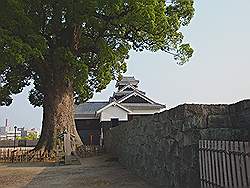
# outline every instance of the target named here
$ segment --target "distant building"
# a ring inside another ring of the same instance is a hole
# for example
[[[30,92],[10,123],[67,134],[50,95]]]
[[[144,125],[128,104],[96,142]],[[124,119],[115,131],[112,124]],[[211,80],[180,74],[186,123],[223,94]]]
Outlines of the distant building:
[[[5,127],[0,127],[0,140],[6,140],[7,138],[7,134],[6,136],[7,131],[6,133],[6,127],[4,126]]]
[[[16,130],[18,131],[15,132],[14,130],[10,130],[12,131],[7,131],[6,138],[8,140],[15,140],[15,135],[17,137],[21,137],[21,131]]]
[[[6,127],[4,126],[2,127],[0,127],[0,135],[6,135]]]
[[[13,127],[11,126],[3,126],[5,127],[0,127],[0,140],[14,140],[15,136],[15,131]],[[16,137],[24,137],[22,138],[29,136],[27,135],[31,134],[39,136],[39,132],[34,128],[30,129],[26,129],[23,127],[21,127],[16,129]]]
[[[7,135],[0,135],[0,141],[3,140],[7,140]]]
[[[29,134],[33,134],[39,136],[39,135],[38,131],[34,128],[28,130],[26,130],[27,134],[27,137]]]
[[[24,127],[20,128],[17,128],[17,131],[21,131],[21,137],[26,137],[27,136],[27,132]]]
[[[160,104],[155,102],[151,99],[146,96],[146,93],[138,89],[139,80],[137,80],[133,77],[123,77],[121,81],[117,82],[116,85],[117,90],[109,99],[109,101],[95,102],[87,102],[79,105],[75,107],[75,120],[78,132],[82,139],[85,144],[93,144],[98,145],[102,143],[103,137],[103,132],[108,128],[114,127],[123,123],[131,120],[139,116],[145,116],[160,112],[161,110],[165,109],[165,105]]]

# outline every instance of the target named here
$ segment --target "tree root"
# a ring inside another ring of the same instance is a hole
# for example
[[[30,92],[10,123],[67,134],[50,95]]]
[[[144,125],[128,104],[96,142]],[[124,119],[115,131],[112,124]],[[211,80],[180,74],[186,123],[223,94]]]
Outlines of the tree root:
[[[30,150],[27,156],[28,156],[28,161],[39,162],[45,161],[48,162],[52,161],[50,162],[56,161],[57,157],[56,153],[57,152],[53,151],[52,152],[43,147],[39,149],[35,148],[31,150]]]

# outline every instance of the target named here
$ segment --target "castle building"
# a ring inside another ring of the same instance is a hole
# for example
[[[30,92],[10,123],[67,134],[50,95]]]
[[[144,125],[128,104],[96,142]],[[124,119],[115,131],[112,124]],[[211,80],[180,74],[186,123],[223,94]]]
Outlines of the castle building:
[[[117,89],[109,99],[108,101],[94,102],[88,102],[75,106],[75,120],[78,132],[83,142],[88,145],[97,145],[102,144],[103,140],[103,133],[105,130],[119,125],[122,126],[123,123],[131,120],[137,117],[144,116],[152,115],[159,112],[163,110],[166,106],[158,103],[147,97],[145,92],[138,89],[139,80],[137,80],[133,77],[123,77],[122,80],[117,82],[115,86]]]

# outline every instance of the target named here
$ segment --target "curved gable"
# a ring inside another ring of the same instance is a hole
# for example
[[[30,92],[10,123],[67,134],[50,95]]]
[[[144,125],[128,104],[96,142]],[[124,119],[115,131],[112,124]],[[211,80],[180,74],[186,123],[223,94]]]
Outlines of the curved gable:
[[[156,103],[144,95],[136,91],[134,91],[134,92],[124,97],[119,100],[118,99],[118,103],[141,103],[156,104]],[[124,102],[125,101],[127,102]],[[128,102],[129,101],[131,102]]]
[[[134,95],[130,97],[123,101],[122,103],[147,103],[152,104],[150,102],[141,97],[137,95],[136,96]]]

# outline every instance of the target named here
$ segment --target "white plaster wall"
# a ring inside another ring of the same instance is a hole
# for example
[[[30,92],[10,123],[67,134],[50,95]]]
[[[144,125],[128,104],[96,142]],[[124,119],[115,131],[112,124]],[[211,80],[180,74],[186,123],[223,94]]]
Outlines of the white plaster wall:
[[[128,121],[128,112],[124,110],[119,107],[115,106],[110,106],[110,107],[106,109],[101,112],[101,116],[100,121],[111,121],[112,118],[118,118],[120,122],[121,121]]]
[[[158,113],[161,111],[159,110],[132,110],[132,113],[129,114],[151,114]]]

